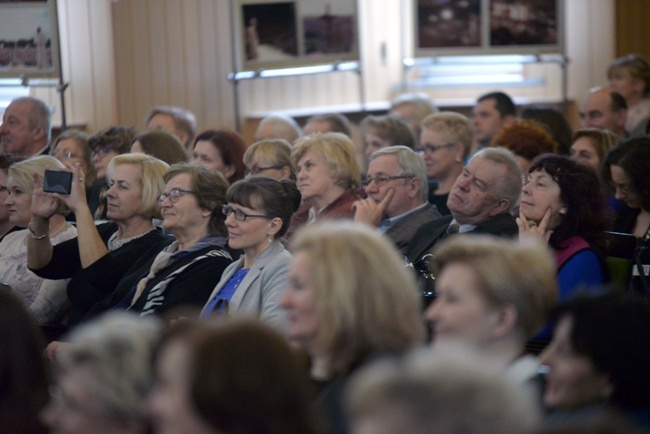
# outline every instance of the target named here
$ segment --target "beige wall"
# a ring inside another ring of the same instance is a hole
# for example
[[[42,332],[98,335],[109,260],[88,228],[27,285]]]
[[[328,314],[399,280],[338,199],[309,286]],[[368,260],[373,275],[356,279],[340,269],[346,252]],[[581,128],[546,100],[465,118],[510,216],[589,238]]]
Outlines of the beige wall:
[[[199,129],[235,126],[233,86],[226,78],[232,67],[232,37],[229,0],[59,0],[59,9],[64,75],[71,85],[66,95],[68,122],[87,124],[90,131],[117,122],[144,128],[143,119],[150,107],[159,104],[186,106],[197,114]],[[605,83],[604,71],[614,55],[614,0],[566,0],[567,53],[571,60],[568,71],[568,91],[570,99],[580,98],[589,87]],[[398,91],[401,74],[401,37],[405,23],[400,18],[403,6],[410,0],[359,0],[362,38],[360,42],[366,99],[370,103],[383,103]],[[351,107],[359,103],[359,80],[355,73],[333,73],[324,75],[247,81],[239,84],[242,116],[277,110],[310,112],[319,106]],[[560,82],[557,67],[547,65],[529,68],[531,74],[542,74],[547,78],[548,88],[506,88],[512,95],[559,98]],[[434,98],[466,97],[473,98],[486,90],[490,88],[445,88],[431,91]],[[57,106],[55,121],[60,112],[56,90],[39,89],[32,92]],[[385,57],[380,56],[385,45]]]

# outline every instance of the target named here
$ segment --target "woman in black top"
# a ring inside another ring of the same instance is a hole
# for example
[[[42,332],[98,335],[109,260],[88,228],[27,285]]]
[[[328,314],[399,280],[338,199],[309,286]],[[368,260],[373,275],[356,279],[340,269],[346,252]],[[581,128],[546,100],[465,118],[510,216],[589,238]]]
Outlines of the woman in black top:
[[[164,184],[163,176],[169,166],[165,162],[144,154],[125,154],[114,157],[108,168],[109,189],[107,193],[108,215],[112,222],[96,226],[85,198],[84,175],[78,163],[71,169],[74,174],[70,196],[53,193],[44,193],[41,187],[34,188],[32,209],[32,218],[29,225],[30,235],[28,239],[28,267],[39,276],[50,279],[71,278],[66,291],[72,304],[70,323],[74,324],[80,320],[88,309],[111,293],[123,276],[143,254],[156,244],[160,244],[165,238],[161,231],[153,226],[152,219],[160,216],[156,199],[163,192]],[[63,201],[77,216],[78,237],[52,247],[48,234],[49,220],[57,209],[59,201]]]

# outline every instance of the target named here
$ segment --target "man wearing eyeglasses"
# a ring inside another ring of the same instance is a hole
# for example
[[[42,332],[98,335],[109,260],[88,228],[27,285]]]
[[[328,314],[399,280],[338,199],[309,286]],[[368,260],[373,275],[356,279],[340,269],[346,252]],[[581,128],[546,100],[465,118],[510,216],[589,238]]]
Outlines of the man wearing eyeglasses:
[[[31,97],[20,97],[12,101],[5,110],[0,128],[0,139],[2,146],[2,151],[26,158],[38,155],[49,155],[49,143],[51,136],[51,114],[47,105],[41,100]]]
[[[380,149],[371,155],[367,177],[363,184],[368,197],[354,202],[355,220],[369,224],[376,227],[390,238],[403,253],[407,251],[414,233],[424,224],[437,219],[440,215],[435,206],[429,205],[427,200],[428,188],[426,172],[426,166],[422,157],[411,149],[404,146],[393,146]]]

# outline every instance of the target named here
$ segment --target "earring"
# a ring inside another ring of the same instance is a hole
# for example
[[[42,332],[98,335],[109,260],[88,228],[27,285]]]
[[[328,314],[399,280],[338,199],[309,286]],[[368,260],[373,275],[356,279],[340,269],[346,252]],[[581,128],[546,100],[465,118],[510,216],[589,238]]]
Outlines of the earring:
[[[560,208],[559,210],[559,214],[564,215],[565,215],[567,211],[566,208]]]

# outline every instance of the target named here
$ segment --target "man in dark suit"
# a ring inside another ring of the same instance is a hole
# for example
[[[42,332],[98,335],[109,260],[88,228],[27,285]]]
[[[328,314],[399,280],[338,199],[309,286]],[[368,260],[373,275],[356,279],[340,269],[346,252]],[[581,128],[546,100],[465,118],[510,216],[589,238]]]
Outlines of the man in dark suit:
[[[364,185],[368,198],[355,202],[355,221],[361,221],[375,226],[392,240],[403,254],[408,250],[412,238],[416,231],[424,224],[437,219],[440,215],[435,206],[429,205],[427,199],[428,189],[426,165],[422,157],[411,149],[404,146],[391,146],[374,152],[371,156],[367,175]]]
[[[514,155],[505,148],[485,148],[473,156],[451,189],[447,204],[451,212],[451,216],[445,216],[423,225],[414,235],[406,255],[408,263],[415,264],[428,254],[438,241],[456,233],[485,233],[507,237],[514,237],[518,235],[518,229],[515,219],[510,213],[517,204],[523,183],[523,175]]]

